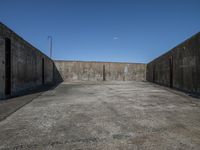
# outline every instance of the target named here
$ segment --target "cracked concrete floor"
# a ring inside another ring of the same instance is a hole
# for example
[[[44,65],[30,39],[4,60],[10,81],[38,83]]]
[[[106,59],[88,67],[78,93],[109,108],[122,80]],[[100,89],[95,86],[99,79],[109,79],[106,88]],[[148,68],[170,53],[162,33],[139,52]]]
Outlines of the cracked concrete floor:
[[[173,91],[147,82],[74,82],[72,83],[65,83],[61,84],[55,89],[45,92],[40,96],[11,115],[4,120],[0,122],[0,149],[49,149],[60,149],[97,150],[101,149],[106,150],[131,150],[135,149],[146,150],[161,150],[183,149],[187,150],[191,149],[200,150],[200,100],[192,98],[180,92]]]

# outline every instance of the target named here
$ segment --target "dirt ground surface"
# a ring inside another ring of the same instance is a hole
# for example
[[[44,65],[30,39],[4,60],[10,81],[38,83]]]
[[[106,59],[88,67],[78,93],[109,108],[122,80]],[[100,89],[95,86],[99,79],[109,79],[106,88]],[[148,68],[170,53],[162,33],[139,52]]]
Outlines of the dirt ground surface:
[[[54,89],[45,92],[38,96],[33,100],[16,111],[0,122],[0,150],[13,149],[52,150],[57,149],[62,150],[172,150],[176,149],[181,150],[200,150],[200,100],[187,96],[186,94],[146,82],[116,82],[80,82],[62,83]]]

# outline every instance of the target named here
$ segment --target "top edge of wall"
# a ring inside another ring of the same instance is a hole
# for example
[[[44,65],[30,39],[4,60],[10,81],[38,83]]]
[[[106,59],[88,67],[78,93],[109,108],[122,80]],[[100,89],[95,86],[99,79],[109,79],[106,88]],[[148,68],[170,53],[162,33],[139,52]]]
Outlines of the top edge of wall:
[[[200,38],[200,32],[198,32],[192,36],[188,38],[182,42],[178,44],[177,45],[166,52],[160,55],[154,59],[147,63],[148,64],[152,63],[162,57],[166,55],[167,55],[172,52],[178,47],[189,41],[190,41],[194,38],[199,36]]]
[[[12,33],[10,34],[13,34],[21,40],[30,46],[43,55],[49,59],[53,61],[53,59],[52,59],[47,55],[37,48],[31,44],[23,38],[20,36],[6,25],[4,23],[0,22],[0,26],[1,26],[10,32]]]
[[[142,65],[146,65],[146,63],[140,63],[126,62],[114,62],[100,61],[87,61],[73,60],[54,60],[54,62],[77,62],[90,63],[112,63],[125,64],[135,64]]]

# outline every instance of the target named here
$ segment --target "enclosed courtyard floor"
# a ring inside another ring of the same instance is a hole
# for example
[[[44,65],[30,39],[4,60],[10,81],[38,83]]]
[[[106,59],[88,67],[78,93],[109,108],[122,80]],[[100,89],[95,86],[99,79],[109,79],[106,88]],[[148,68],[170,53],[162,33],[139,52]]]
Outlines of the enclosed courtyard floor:
[[[46,149],[81,150],[142,150],[173,150],[171,149],[187,150],[191,149],[196,150],[200,150],[200,100],[191,97],[181,92],[176,91],[146,82],[119,82],[79,82],[63,83],[56,87],[37,96],[30,102],[25,105],[8,116],[0,122],[0,149],[24,149],[42,150]]]

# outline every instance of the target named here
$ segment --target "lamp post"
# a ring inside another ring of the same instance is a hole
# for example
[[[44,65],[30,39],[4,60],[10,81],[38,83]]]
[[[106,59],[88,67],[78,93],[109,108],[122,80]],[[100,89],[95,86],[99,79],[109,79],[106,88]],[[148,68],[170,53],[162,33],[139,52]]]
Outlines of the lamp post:
[[[50,51],[50,58],[52,58],[52,36],[48,36],[48,40],[50,41],[50,47],[49,45]]]

